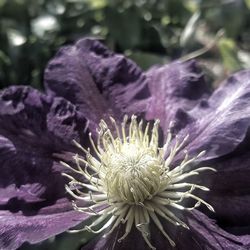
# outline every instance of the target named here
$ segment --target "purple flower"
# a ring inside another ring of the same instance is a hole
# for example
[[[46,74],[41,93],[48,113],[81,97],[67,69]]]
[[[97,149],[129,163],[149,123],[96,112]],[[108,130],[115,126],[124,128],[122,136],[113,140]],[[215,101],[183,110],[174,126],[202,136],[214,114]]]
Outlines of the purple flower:
[[[201,71],[194,61],[182,62],[174,62],[165,66],[155,67],[144,73],[131,61],[110,51],[96,40],[84,39],[71,46],[63,47],[50,62],[45,72],[45,94],[28,87],[11,87],[0,92],[0,233],[0,249],[17,249],[23,242],[35,243],[39,242],[75,226],[91,217],[95,218],[92,224],[86,223],[84,230],[101,232],[82,249],[163,249],[172,249],[173,244],[179,249],[250,249],[250,184],[248,176],[250,172],[249,139],[250,111],[250,71],[242,71],[232,76],[211,94],[211,88],[206,82]]]

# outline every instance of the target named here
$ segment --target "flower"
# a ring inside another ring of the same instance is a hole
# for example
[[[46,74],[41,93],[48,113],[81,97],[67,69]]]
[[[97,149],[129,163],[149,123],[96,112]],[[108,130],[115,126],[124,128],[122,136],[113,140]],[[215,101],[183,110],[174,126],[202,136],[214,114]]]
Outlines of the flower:
[[[250,111],[249,107],[250,77],[249,71],[242,71],[232,76],[213,92],[195,62],[174,62],[168,65],[154,67],[143,73],[133,62],[121,55],[116,55],[96,40],[82,39],[74,45],[63,47],[49,63],[45,72],[45,94],[28,87],[11,87],[0,92],[0,164],[1,168],[0,185],[0,249],[15,249],[25,242],[36,243],[73,227],[93,216],[95,220],[92,225],[86,224],[85,229],[102,232],[81,249],[146,249],[155,247],[157,249],[172,249],[171,242],[178,249],[250,249],[249,229],[250,221],[250,185],[248,180],[249,168],[249,137]],[[117,209],[117,197],[124,203],[121,209]],[[159,213],[160,209],[164,209],[165,216]],[[102,231],[98,223],[102,222],[104,226]],[[159,194],[164,194],[165,199],[161,200]],[[127,233],[121,242],[117,240]],[[149,211],[147,205],[155,207]],[[153,120],[155,124],[150,129]],[[106,213],[109,209],[113,213]],[[130,170],[132,164],[133,174]]]
[[[110,234],[121,224],[125,224],[125,233],[118,240],[120,243],[130,233],[133,225],[140,231],[142,236],[150,249],[156,249],[150,242],[150,222],[154,222],[160,233],[162,233],[169,242],[171,246],[175,246],[175,243],[164,229],[159,218],[160,217],[176,226],[181,226],[189,230],[189,227],[171,211],[171,208],[190,211],[198,207],[203,204],[214,213],[214,208],[202,199],[192,193],[196,188],[205,191],[210,191],[206,187],[190,183],[186,183],[184,180],[191,176],[196,175],[205,170],[210,170],[215,171],[215,169],[207,167],[201,167],[197,169],[186,172],[186,168],[191,166],[204,152],[202,152],[195,157],[189,159],[187,152],[180,163],[171,169],[172,162],[179,151],[184,145],[188,137],[181,142],[176,141],[174,146],[170,147],[172,135],[169,130],[167,140],[161,149],[158,144],[159,138],[158,130],[159,120],[156,120],[153,126],[151,138],[148,137],[149,123],[148,122],[143,132],[143,121],[138,124],[133,114],[128,130],[128,134],[126,134],[126,127],[128,116],[124,117],[120,131],[114,119],[110,118],[113,123],[116,130],[117,138],[113,136],[105,121],[101,120],[97,146],[95,145],[90,134],[90,140],[98,160],[90,154],[90,150],[83,149],[76,141],[75,143],[86,155],[86,159],[75,155],[75,160],[77,169],[73,168],[66,163],[62,162],[65,167],[82,176],[87,180],[87,184],[67,174],[62,174],[70,179],[69,185],[66,185],[66,190],[74,199],[87,201],[91,204],[80,208],[74,201],[73,204],[75,210],[86,213],[91,211],[93,215],[100,215],[90,226],[86,226],[81,230],[73,230],[76,232],[87,230],[95,233],[99,233],[110,227],[105,237]],[[195,200],[195,204],[191,207],[186,207],[180,204],[187,198],[191,198]],[[96,231],[91,228],[105,224]],[[81,188],[87,188],[88,192],[83,192]],[[94,172],[91,175],[88,168]],[[82,162],[85,167],[80,167]],[[99,212],[94,212],[96,208]]]

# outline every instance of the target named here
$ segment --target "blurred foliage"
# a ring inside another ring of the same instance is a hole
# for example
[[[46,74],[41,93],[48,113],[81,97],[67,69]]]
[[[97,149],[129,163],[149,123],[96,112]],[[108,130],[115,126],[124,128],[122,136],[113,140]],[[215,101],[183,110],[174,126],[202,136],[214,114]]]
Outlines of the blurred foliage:
[[[44,69],[47,63],[53,56],[61,45],[70,43],[84,36],[93,36],[104,40],[111,49],[124,54],[136,61],[144,70],[152,65],[169,61],[180,58],[184,59],[196,57],[212,76],[219,81],[227,75],[237,70],[250,67],[250,0],[118,0],[0,0],[0,88],[15,84],[27,84],[37,88],[42,88],[43,76]],[[24,246],[23,249],[77,249],[82,242],[80,236],[69,235],[65,233],[57,237],[35,247]],[[85,240],[90,236],[84,236]]]
[[[44,68],[60,46],[84,36],[93,36],[104,39],[108,46],[118,52],[124,53],[133,59],[144,69],[149,67],[153,64],[165,62],[185,56],[194,51],[202,49],[202,53],[193,54],[219,78],[241,68],[250,67],[250,56],[249,52],[250,46],[250,0],[136,0],[45,0],[0,0],[0,88],[13,84],[30,84],[35,87],[41,88]],[[222,38],[216,40],[216,33],[221,30],[225,32]]]

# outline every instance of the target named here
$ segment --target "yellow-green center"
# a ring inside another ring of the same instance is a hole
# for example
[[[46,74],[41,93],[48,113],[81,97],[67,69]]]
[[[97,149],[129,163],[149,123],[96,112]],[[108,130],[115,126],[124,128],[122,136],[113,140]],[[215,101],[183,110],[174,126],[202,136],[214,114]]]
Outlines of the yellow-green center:
[[[103,179],[105,190],[110,198],[119,201],[137,204],[144,202],[145,199],[149,199],[158,191],[164,170],[163,167],[163,160],[156,155],[150,148],[146,148],[136,144],[126,143],[121,146],[116,152],[107,152],[105,163],[103,163],[103,167],[107,170],[104,178]]]

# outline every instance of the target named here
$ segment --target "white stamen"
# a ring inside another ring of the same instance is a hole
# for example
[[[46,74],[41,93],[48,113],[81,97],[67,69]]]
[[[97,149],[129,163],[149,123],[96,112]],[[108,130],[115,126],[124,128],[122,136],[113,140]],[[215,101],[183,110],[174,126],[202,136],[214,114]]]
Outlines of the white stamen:
[[[150,123],[146,123],[143,127],[143,121],[137,122],[137,118],[134,114],[129,125],[127,114],[123,119],[121,126],[118,126],[114,118],[110,117],[110,120],[115,130],[115,134],[112,134],[105,121],[101,120],[99,127],[97,143],[95,144],[90,132],[89,137],[96,158],[90,154],[90,149],[84,149],[78,142],[74,141],[74,144],[86,154],[84,158],[78,155],[73,156],[77,167],[72,167],[66,163],[62,162],[65,167],[79,175],[83,176],[85,181],[83,182],[68,174],[62,174],[69,179],[69,184],[65,186],[67,192],[75,199],[72,203],[74,209],[81,212],[99,216],[92,224],[81,229],[77,230],[73,230],[70,232],[78,232],[87,230],[94,233],[99,233],[110,228],[104,237],[111,233],[121,224],[125,224],[125,231],[118,241],[119,242],[126,238],[131,231],[133,225],[139,230],[146,243],[151,249],[155,249],[150,240],[150,223],[154,223],[159,230],[169,242],[171,246],[175,246],[175,242],[163,227],[162,220],[167,221],[173,225],[189,229],[188,225],[175,215],[174,210],[192,210],[203,204],[210,210],[214,212],[213,207],[205,201],[192,193],[195,189],[199,189],[203,191],[209,191],[208,187],[187,182],[181,182],[194,175],[198,175],[203,171],[209,170],[214,171],[216,170],[210,167],[201,167],[195,169],[193,165],[197,164],[197,160],[205,154],[204,150],[196,156],[189,158],[188,152],[183,149],[188,139],[188,135],[180,142],[180,138],[171,136],[171,128],[169,128],[165,144],[161,149],[158,144],[159,137],[158,128],[160,121],[156,119],[151,132],[151,136],[148,135]],[[173,166],[173,161],[182,148],[184,152],[183,160],[177,166]],[[182,204],[184,199],[191,199],[195,201],[193,207],[187,207]],[[77,200],[82,200],[90,204],[86,207],[81,207],[77,205]]]

